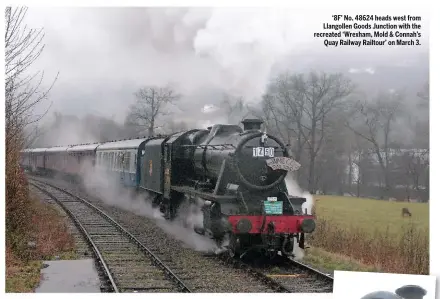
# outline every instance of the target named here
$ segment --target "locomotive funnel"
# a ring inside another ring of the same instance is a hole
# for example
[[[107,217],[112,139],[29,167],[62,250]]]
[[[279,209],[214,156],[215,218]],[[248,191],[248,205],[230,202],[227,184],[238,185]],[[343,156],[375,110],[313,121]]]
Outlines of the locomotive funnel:
[[[400,288],[395,291],[398,295],[405,299],[422,299],[426,294],[427,293],[425,289],[421,288],[420,286],[412,285],[407,285]]]
[[[260,130],[261,126],[262,123],[263,125],[263,121],[259,119],[245,119],[242,121],[243,127],[243,128],[245,131],[250,130]]]

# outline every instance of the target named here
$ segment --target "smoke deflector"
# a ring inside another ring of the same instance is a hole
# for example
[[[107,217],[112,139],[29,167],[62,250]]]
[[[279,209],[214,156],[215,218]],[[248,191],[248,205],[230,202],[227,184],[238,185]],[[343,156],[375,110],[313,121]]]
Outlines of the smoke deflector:
[[[386,291],[378,291],[370,293],[362,297],[361,299],[422,299],[427,293],[427,291],[419,286],[413,285],[407,285],[397,289],[394,293]]]

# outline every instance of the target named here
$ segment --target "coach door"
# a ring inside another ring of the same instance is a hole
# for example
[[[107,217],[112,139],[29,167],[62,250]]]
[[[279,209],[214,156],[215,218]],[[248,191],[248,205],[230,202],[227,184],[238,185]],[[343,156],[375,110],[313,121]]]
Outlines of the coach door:
[[[171,182],[171,169],[172,165],[171,164],[171,155],[172,153],[171,148],[172,144],[165,144],[164,151],[165,151],[164,156],[165,156],[164,171],[164,197],[166,198],[170,198]]]

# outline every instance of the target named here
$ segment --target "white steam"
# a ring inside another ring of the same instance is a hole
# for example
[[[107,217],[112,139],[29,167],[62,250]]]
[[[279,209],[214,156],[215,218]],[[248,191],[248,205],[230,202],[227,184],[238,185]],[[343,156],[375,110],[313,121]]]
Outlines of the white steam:
[[[307,200],[302,206],[303,213],[307,212],[307,214],[311,214],[314,203],[313,200],[313,196],[308,192],[301,189],[295,180],[292,173],[288,171],[287,177],[286,175],[285,181],[288,192],[288,194],[294,196],[303,197]],[[304,258],[305,254],[304,250],[300,248],[296,238],[294,238],[294,248],[293,252],[295,260],[301,260]]]
[[[302,260],[304,258],[305,254],[304,250],[301,248],[299,246],[298,242],[296,238],[293,238],[294,246],[293,255],[294,253],[294,260]]]
[[[294,196],[303,197],[307,200],[306,201],[302,206],[303,213],[307,211],[308,215],[312,213],[312,209],[314,204],[313,197],[310,193],[301,189],[293,177],[293,175],[290,171],[286,176],[285,181],[288,192],[288,194]]]
[[[313,33],[306,15],[292,9],[261,8],[45,8],[31,8],[29,12],[29,25],[33,28],[44,28],[47,35],[45,50],[35,66],[36,71],[44,68],[49,78],[60,70],[61,75],[50,95],[54,105],[54,109],[77,115],[85,114],[94,110],[105,116],[114,114],[116,119],[123,122],[128,107],[134,100],[133,92],[145,85],[163,85],[172,84],[183,95],[182,103],[200,105],[189,110],[192,114],[196,109],[199,114],[207,99],[198,99],[197,92],[201,89],[215,90],[241,97],[246,101],[251,101],[263,94],[274,65],[284,65],[288,55],[300,48],[304,43],[303,37],[313,40]],[[189,111],[177,112],[183,118]]]
[[[270,75],[271,69],[275,63],[287,54],[295,46],[291,34],[292,26],[290,14],[277,9],[239,9],[215,8],[204,29],[199,29],[194,40],[194,48],[197,55],[215,61],[220,72],[220,80],[218,84],[232,94],[242,96],[249,101],[263,94]]]
[[[152,199],[146,194],[137,194],[133,191],[123,187],[103,170],[96,167],[94,169],[88,168],[87,171],[83,171],[83,183],[88,193],[97,197],[105,203],[134,213],[138,215],[147,217],[155,221],[156,225],[168,234],[181,241],[187,246],[197,251],[208,252],[215,252],[218,248],[214,241],[208,238],[202,236],[194,232],[193,227],[202,225],[203,219],[200,210],[200,205],[185,206],[181,208],[179,217],[172,222],[166,221],[159,209],[152,207]]]

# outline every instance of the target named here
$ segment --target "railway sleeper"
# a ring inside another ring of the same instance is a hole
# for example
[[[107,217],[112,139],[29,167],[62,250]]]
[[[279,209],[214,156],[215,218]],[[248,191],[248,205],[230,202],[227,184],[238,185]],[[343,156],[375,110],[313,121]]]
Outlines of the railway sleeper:
[[[173,289],[177,289],[177,288],[173,283],[168,280],[152,279],[140,281],[134,281],[122,279],[117,279],[119,288],[125,289],[126,288],[161,288]]]

